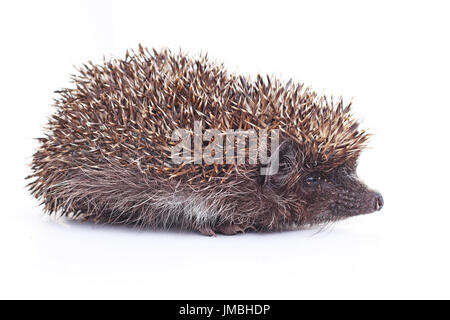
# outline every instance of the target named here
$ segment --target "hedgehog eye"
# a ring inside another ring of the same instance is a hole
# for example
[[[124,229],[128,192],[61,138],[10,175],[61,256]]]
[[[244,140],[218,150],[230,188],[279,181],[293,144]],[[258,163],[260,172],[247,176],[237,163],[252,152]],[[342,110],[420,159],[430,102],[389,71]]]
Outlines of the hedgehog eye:
[[[311,187],[317,186],[321,180],[322,179],[320,175],[316,173],[314,174],[312,174],[306,177],[304,181],[306,186]]]

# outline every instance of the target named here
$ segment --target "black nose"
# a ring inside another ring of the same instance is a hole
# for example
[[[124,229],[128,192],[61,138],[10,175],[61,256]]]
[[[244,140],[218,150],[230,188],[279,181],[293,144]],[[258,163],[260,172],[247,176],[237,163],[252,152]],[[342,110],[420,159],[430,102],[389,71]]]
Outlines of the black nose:
[[[381,210],[384,204],[384,201],[382,195],[379,193],[375,193],[374,202],[374,209],[377,211]]]

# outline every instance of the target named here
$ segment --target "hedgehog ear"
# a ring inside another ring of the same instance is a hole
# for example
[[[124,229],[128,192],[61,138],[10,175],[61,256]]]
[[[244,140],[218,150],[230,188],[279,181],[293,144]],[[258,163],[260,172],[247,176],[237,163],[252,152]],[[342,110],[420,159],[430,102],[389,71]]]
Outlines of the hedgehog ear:
[[[272,154],[269,160],[267,165],[264,169],[264,175],[262,172],[260,182],[262,184],[266,184],[268,183],[282,186],[286,184],[290,177],[296,161],[296,157],[295,144],[290,140],[284,140],[279,146]]]

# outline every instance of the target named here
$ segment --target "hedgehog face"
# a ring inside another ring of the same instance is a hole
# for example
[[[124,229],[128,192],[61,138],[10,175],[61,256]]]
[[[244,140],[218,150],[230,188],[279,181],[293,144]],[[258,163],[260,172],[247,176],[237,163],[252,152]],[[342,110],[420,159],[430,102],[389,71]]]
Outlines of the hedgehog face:
[[[291,201],[300,221],[304,224],[313,224],[339,220],[353,216],[371,213],[382,209],[383,201],[381,194],[368,188],[358,177],[356,173],[356,159],[350,159],[343,163],[337,164],[331,160],[322,162],[305,158],[306,150],[300,146],[287,142],[280,147],[280,171],[270,180],[273,187],[278,194]]]
[[[314,171],[303,176],[299,182],[300,198],[306,202],[305,212],[304,215],[310,218],[314,223],[338,220],[344,218],[358,215],[371,213],[380,210],[383,205],[383,199],[380,193],[371,190],[357,177],[354,166],[345,165],[328,172]]]

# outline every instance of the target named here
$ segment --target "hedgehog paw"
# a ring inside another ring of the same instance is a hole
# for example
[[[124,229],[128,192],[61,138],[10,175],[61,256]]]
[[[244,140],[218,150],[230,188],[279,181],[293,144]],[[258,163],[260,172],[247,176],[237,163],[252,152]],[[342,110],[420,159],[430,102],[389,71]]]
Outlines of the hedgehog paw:
[[[198,230],[202,235],[209,236],[209,237],[216,236],[215,232],[210,228],[208,227],[202,227],[198,229]]]
[[[245,229],[244,229],[237,225],[231,224],[227,225],[223,225],[217,228],[217,231],[225,235],[234,235],[238,233],[245,233]]]

